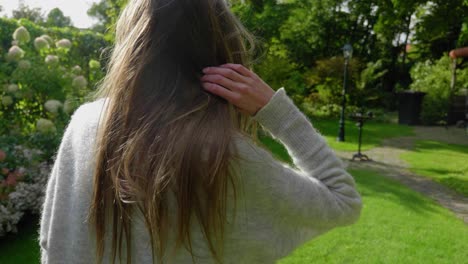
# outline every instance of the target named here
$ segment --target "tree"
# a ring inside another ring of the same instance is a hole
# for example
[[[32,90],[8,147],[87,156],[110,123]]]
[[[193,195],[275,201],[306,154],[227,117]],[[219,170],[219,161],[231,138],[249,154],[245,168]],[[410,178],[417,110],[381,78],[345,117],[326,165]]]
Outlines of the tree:
[[[107,25],[109,25],[111,21],[111,19],[107,14],[108,4],[106,0],[103,0],[97,3],[93,3],[90,9],[88,9],[87,13],[89,16],[94,18],[98,20],[98,22],[93,25],[92,29],[98,32],[104,33],[106,31]]]
[[[18,8],[19,9],[13,10],[12,15],[13,13],[13,18],[17,19],[21,19],[24,18],[39,24],[44,23],[45,19],[41,8],[35,7],[36,8],[31,8],[23,3],[25,2],[20,0]]]
[[[422,56],[428,57],[434,60],[439,58],[445,53],[455,48],[459,45],[464,45],[468,44],[463,39],[464,27],[466,31],[467,23],[468,5],[467,1],[461,0],[434,0],[419,15],[419,22],[416,28],[416,38]]]
[[[104,33],[108,32],[107,37],[108,39],[112,39],[111,35],[113,34],[113,30],[116,22],[121,11],[126,4],[128,0],[101,0],[100,2],[94,3],[88,11],[88,15],[92,17],[97,19],[98,21],[93,27],[94,30]]]
[[[66,27],[68,27],[72,26],[72,23],[70,17],[64,15],[62,11],[58,8],[54,8],[48,13],[46,23],[45,21],[46,26]]]

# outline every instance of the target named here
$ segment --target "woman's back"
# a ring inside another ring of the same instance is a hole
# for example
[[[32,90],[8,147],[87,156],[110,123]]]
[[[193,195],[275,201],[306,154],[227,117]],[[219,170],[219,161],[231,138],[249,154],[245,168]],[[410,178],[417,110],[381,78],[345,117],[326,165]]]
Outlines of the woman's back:
[[[229,209],[225,235],[223,263],[270,263],[285,256],[301,244],[335,227],[353,223],[358,219],[361,207],[361,199],[355,188],[353,179],[342,167],[341,163],[310,123],[281,88],[275,94],[268,103],[254,117],[268,131],[285,145],[295,164],[301,170],[293,169],[281,162],[274,159],[268,152],[257,146],[249,139],[239,134],[233,142],[244,159],[235,166],[239,176],[239,185],[235,215],[233,210],[231,197],[228,193]],[[86,220],[91,200],[93,186],[92,171],[93,163],[91,150],[94,142],[99,116],[104,100],[99,100],[82,106],[77,110],[68,126],[59,150],[48,187],[42,220],[40,234],[43,263],[95,263],[95,249],[94,236]],[[134,263],[152,263],[150,238],[143,219],[139,213],[135,213],[132,218],[132,259]],[[192,244],[196,263],[215,263],[199,226],[195,221],[192,225]],[[174,245],[176,225],[174,224],[177,213],[174,199],[169,199],[170,226],[168,245]],[[172,259],[166,259],[168,263],[183,263],[192,262],[192,255],[181,247],[173,254]],[[110,261],[110,247],[106,247],[103,263]],[[106,243],[111,244],[111,236],[109,232],[105,235]]]
[[[335,226],[351,223],[359,217],[361,201],[351,176],[343,169],[340,161],[282,89],[275,91],[243,65],[249,65],[251,37],[230,11],[225,0],[130,0],[119,18],[116,29],[116,40],[106,76],[98,90],[94,102],[83,105],[75,113],[65,133],[49,180],[41,223],[41,241],[43,263],[88,263],[101,260],[105,262],[122,259],[128,254],[127,263],[146,263],[153,259],[170,263],[188,262],[267,263],[283,257],[300,244]],[[258,123],[286,146],[298,170],[294,170],[273,158],[271,154],[254,143]]]

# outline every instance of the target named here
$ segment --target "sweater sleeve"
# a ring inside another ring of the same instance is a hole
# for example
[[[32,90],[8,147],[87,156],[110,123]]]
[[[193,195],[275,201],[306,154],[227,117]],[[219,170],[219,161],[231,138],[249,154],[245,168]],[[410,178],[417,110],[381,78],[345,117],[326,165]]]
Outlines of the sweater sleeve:
[[[360,215],[362,204],[361,198],[356,189],[355,182],[351,175],[346,172],[342,163],[304,114],[298,109],[287,95],[284,88],[280,88],[265,106],[259,110],[253,119],[258,121],[275,139],[280,141],[286,148],[297,168],[292,168],[286,164],[277,160],[266,149],[251,143],[245,154],[253,159],[245,164],[249,177],[254,177],[249,184],[261,190],[255,195],[268,197],[258,197],[258,210],[264,210],[264,217],[270,217],[274,219],[269,225],[275,228],[274,232],[278,233],[276,250],[282,255],[287,254],[293,249],[304,242],[335,227],[347,225],[356,222]]]
[[[73,125],[78,109],[71,118],[71,119],[65,130],[59,146],[53,166],[49,175],[49,178],[46,186],[45,199],[42,208],[40,218],[39,238],[41,262],[43,264],[52,262],[49,257],[51,251],[56,251],[56,249],[49,247],[51,238],[58,235],[54,231],[54,226],[58,226],[58,223],[63,223],[64,219],[58,218],[57,215],[57,211],[63,207],[61,201],[63,190],[61,190],[65,178],[65,174],[69,174],[70,168],[70,161],[73,160],[72,148],[73,132]]]

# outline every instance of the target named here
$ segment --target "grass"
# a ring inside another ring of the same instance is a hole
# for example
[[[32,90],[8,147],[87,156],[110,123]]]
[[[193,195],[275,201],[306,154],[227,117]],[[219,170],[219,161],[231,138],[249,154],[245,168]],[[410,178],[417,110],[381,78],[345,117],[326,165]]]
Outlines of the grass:
[[[466,248],[468,241],[468,227],[451,212],[419,194],[394,181],[369,171],[353,170],[351,173],[356,180],[358,189],[363,198],[363,209],[360,220],[355,224],[345,227],[337,228],[305,244],[296,250],[289,256],[281,260],[279,264],[302,263],[423,263],[466,263],[468,256]]]
[[[465,249],[468,242],[468,227],[450,211],[444,208],[427,198],[393,180],[389,179],[370,171],[356,170],[351,170],[363,199],[363,211],[360,219],[356,224],[346,227],[337,228],[322,236],[305,244],[290,255],[279,262],[280,264],[301,263],[425,263],[465,263],[468,258],[468,253]],[[261,140],[273,153],[277,158],[290,163],[291,160],[285,148],[271,138],[262,136]],[[449,167],[461,167],[468,158],[456,154],[455,163],[443,162]],[[454,152],[462,152],[457,145]],[[447,149],[445,145],[437,149]],[[434,158],[429,156],[428,161]]]
[[[419,194],[392,180],[383,177],[373,172],[358,170],[351,171],[356,181],[358,189],[363,198],[363,211],[360,219],[356,224],[346,227],[337,228],[305,244],[296,250],[289,256],[281,260],[278,264],[303,263],[427,263],[466,263],[468,256],[466,249],[468,242],[468,227],[452,213]],[[37,219],[29,218],[28,222],[21,225],[20,233],[15,236],[11,235],[2,239],[0,243],[0,263],[4,264],[25,263],[39,263],[39,249],[37,241]]]
[[[340,142],[336,141],[338,133],[338,120],[318,120],[314,121],[312,118],[312,123],[317,130],[324,136],[331,147],[337,150],[346,151],[357,151],[358,139],[359,132],[355,122],[349,121],[345,121],[345,142]],[[385,123],[381,123],[371,121],[364,123],[362,138],[362,150],[368,150],[381,144],[384,139],[393,138],[391,137],[409,136],[414,135],[412,127],[395,124]]]
[[[370,171],[352,170],[351,173],[355,179],[364,204],[361,218],[356,224],[346,227],[337,228],[305,244],[296,250],[289,256],[281,260],[278,264],[303,263],[443,263],[466,263],[468,256],[466,249],[468,242],[468,227],[451,212],[425,197],[394,181]],[[422,162],[421,164],[412,166],[422,171],[434,172],[444,170],[457,176],[459,171],[452,168],[467,168],[463,161],[468,160],[466,147],[430,142],[419,142],[414,153],[409,153],[413,163]],[[37,241],[37,219],[28,217],[29,221],[21,225],[19,234],[6,236],[0,240],[0,263],[39,263],[39,245]],[[369,133],[385,133],[397,136],[403,133],[411,133],[411,130],[395,125],[376,124],[369,124]],[[290,163],[291,159],[283,146],[267,136],[259,138],[273,153],[276,157]],[[331,131],[335,126],[333,121],[318,121],[313,124],[328,138],[333,138]],[[373,139],[376,145],[385,137],[380,135]],[[431,167],[434,160],[438,161],[438,168]],[[404,131],[395,135],[398,130]],[[466,181],[466,172],[463,177]]]
[[[314,120],[314,118],[309,118],[314,127],[325,137],[328,143],[333,149],[343,151],[357,151],[358,145],[358,134],[359,136],[358,128],[355,123],[349,120],[345,122],[345,142],[338,142],[336,139],[338,134],[339,126],[338,120],[324,119],[320,119]],[[391,137],[409,136],[414,135],[412,127],[395,124],[374,122],[374,120],[364,123],[362,141],[362,150],[368,150],[381,144],[384,139],[393,138]],[[272,141],[268,139],[262,139],[262,143],[264,141],[269,143]]]
[[[30,263],[40,263],[40,252],[38,239],[39,221],[37,216],[28,216],[30,215],[24,217],[18,226],[18,234],[10,234],[0,239],[0,263],[3,264]]]
[[[412,151],[403,154],[399,157],[401,158],[410,164],[410,170],[416,174],[429,177],[466,196],[468,196],[468,147],[466,146],[442,143],[433,141],[418,141]]]

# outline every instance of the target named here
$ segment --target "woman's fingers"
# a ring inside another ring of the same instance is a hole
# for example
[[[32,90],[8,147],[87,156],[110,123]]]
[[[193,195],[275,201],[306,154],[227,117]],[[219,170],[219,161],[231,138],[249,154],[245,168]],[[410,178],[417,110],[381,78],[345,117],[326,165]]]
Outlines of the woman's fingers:
[[[241,64],[237,64],[227,63],[229,64],[224,64],[219,67],[230,69],[246,77],[249,77],[252,78],[257,76],[251,71],[242,65]]]
[[[275,92],[274,90],[253,72],[242,65],[238,64],[225,64],[218,67],[208,67],[202,71],[206,74],[200,79],[205,90],[206,90],[225,99],[234,105],[242,112],[254,115],[271,99]]]
[[[202,82],[202,84],[203,88],[212,93],[221,97],[225,99],[233,104],[236,104],[239,98],[238,94],[235,93],[217,84],[208,82]]]
[[[218,74],[237,82],[244,82],[246,81],[244,76],[241,75],[237,72],[236,71],[229,68],[215,67],[208,67],[203,69],[203,73],[205,74],[209,74],[213,75]]]
[[[244,83],[237,82],[218,74],[206,74],[208,75],[204,75],[201,79],[202,82],[208,82],[212,83],[217,84],[228,89],[232,91],[238,91],[242,92],[245,87]]]

